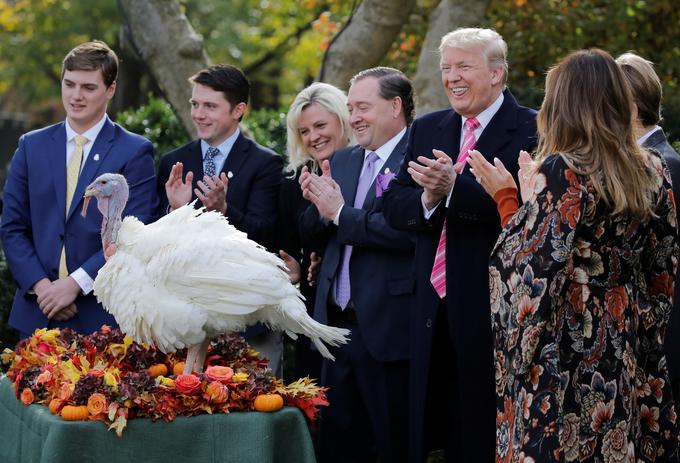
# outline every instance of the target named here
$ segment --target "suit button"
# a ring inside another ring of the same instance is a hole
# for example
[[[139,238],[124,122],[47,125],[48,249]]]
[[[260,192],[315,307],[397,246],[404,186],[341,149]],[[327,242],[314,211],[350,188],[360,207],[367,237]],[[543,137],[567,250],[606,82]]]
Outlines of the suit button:
[[[427,328],[431,328],[432,326],[432,321],[429,317],[426,321],[425,325]]]

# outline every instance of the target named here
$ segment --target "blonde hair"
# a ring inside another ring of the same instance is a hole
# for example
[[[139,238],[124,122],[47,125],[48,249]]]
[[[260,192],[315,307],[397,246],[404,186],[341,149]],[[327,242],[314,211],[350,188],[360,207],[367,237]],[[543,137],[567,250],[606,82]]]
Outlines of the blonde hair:
[[[345,93],[332,85],[324,83],[314,83],[300,91],[291,105],[287,115],[287,144],[288,164],[286,170],[294,172],[303,165],[310,163],[317,167],[312,156],[308,153],[303,144],[298,128],[298,124],[302,111],[312,104],[317,104],[330,113],[335,115],[340,122],[345,140],[349,144],[354,140],[349,121],[349,112],[347,108],[347,98]]]
[[[661,121],[662,84],[653,67],[653,63],[633,53],[628,52],[616,58],[616,62],[622,70],[631,87],[632,94],[637,108],[637,117],[645,127],[656,125]]]
[[[483,47],[484,55],[486,59],[487,66],[491,69],[502,68],[503,72],[503,85],[507,80],[508,73],[507,52],[507,45],[502,36],[492,29],[480,28],[459,28],[448,33],[442,37],[439,48],[440,55],[445,48],[455,48],[465,50],[479,46]]]
[[[597,194],[611,210],[613,216],[625,214],[640,218],[653,215],[651,200],[654,189],[653,173],[646,167],[647,155],[638,145],[634,136],[633,125],[634,106],[628,82],[612,57],[604,51],[597,49],[576,51],[563,59],[549,71],[546,80],[545,97],[537,118],[539,140],[536,159],[539,163],[551,154],[560,154],[570,168],[579,174],[589,176]]]

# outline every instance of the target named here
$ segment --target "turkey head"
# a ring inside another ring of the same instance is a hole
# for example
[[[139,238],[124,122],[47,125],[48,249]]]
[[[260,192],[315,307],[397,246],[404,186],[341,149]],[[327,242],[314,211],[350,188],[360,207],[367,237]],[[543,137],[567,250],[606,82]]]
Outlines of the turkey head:
[[[127,182],[124,176],[119,174],[107,173],[100,176],[88,186],[85,192],[82,215],[86,216],[88,204],[92,197],[97,198],[97,207],[103,216],[101,234],[103,249],[106,250],[110,244],[115,243],[122,218],[122,214],[128,199],[129,191]]]

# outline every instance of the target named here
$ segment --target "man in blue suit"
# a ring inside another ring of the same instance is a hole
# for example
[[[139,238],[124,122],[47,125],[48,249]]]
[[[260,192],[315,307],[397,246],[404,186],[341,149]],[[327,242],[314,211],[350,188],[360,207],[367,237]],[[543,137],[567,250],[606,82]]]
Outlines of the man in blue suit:
[[[4,208],[0,229],[4,251],[11,271],[18,284],[9,322],[24,338],[41,327],[66,327],[88,334],[105,324],[116,326],[115,319],[98,304],[92,292],[93,281],[104,262],[100,233],[102,214],[92,207],[85,218],[79,212],[86,186],[101,174],[109,172],[119,173],[125,176],[130,187],[130,196],[123,215],[133,215],[147,223],[155,214],[157,202],[152,144],[144,138],[128,132],[108,119],[105,108],[115,92],[118,61],[115,53],[102,42],[95,41],[82,44],[70,51],[63,61],[61,94],[66,114],[66,121],[22,135],[11,162],[4,191]]]
[[[360,145],[339,151],[322,164],[322,177],[305,171],[301,177],[303,195],[313,203],[303,215],[301,226],[305,232],[326,236],[327,244],[319,273],[314,313],[314,318],[322,323],[351,329],[351,339],[348,344],[334,350],[335,362],[324,360],[321,382],[328,389],[329,408],[323,409],[320,430],[320,462],[407,461],[407,433],[409,315],[414,286],[412,263],[415,239],[409,233],[398,231],[387,225],[382,213],[382,189],[398,169],[406,148],[407,130],[413,115],[413,93],[410,81],[399,70],[381,67],[363,71],[352,79],[348,95],[351,126]]]
[[[424,461],[427,448],[444,448],[447,461],[466,462],[494,462],[495,437],[494,365],[491,327],[488,258],[500,231],[500,220],[494,201],[475,180],[464,160],[473,146],[489,159],[499,158],[516,177],[520,150],[531,151],[535,145],[535,111],[519,106],[510,92],[504,88],[507,75],[506,44],[497,32],[487,29],[459,29],[444,36],[440,45],[442,82],[452,108],[427,114],[417,119],[412,125],[404,163],[384,199],[385,218],[395,228],[417,232],[416,260],[417,300],[413,313],[411,396],[413,400],[411,415],[411,462]]]
[[[247,106],[251,86],[242,71],[234,66],[219,64],[202,70],[189,79],[192,84],[191,115],[199,138],[164,155],[160,162],[157,189],[160,199],[159,214],[163,215],[198,198],[196,206],[217,211],[225,215],[231,224],[261,245],[269,249],[273,248],[278,206],[278,198],[283,166],[282,159],[277,154],[246,137],[240,132],[239,125]],[[283,345],[280,332],[269,331],[263,325],[257,325],[246,330],[246,340],[268,360],[270,368],[279,375]]]

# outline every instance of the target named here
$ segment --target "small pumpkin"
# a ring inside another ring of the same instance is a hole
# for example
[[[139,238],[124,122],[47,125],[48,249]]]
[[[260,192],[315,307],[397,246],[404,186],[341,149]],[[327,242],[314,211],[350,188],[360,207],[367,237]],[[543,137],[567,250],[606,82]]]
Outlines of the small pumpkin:
[[[178,362],[174,364],[173,369],[173,373],[174,375],[178,375],[183,374],[183,371],[185,366],[185,362]]]
[[[83,405],[77,406],[68,405],[63,407],[61,414],[62,418],[67,421],[75,421],[86,420],[89,416],[89,412],[87,406]]]
[[[60,410],[64,402],[64,401],[57,398],[53,398],[50,402],[48,407],[50,412],[55,415],[59,415]]]
[[[149,371],[151,378],[155,378],[159,376],[163,376],[167,375],[168,371],[167,365],[160,363],[159,364],[155,364],[149,367]]]
[[[283,407],[283,399],[281,395],[277,394],[263,394],[256,397],[254,402],[255,410],[263,412],[273,412],[279,410]]]

